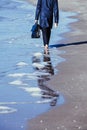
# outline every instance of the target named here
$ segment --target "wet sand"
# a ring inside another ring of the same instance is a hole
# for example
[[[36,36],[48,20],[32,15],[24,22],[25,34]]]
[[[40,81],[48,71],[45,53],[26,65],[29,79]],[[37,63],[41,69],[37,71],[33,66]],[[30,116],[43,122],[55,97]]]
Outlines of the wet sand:
[[[65,98],[65,104],[58,107],[55,107],[51,110],[39,116],[34,119],[30,120],[29,121],[27,128],[30,130],[87,130],[87,35],[87,23],[86,19],[87,13],[87,2],[86,0],[80,1],[82,0],[66,0],[59,0],[59,6],[60,10],[67,11],[72,11],[77,13],[79,14],[72,18],[78,18],[78,22],[72,23],[69,25],[68,26],[72,29],[70,30],[72,31],[62,35],[62,36],[64,39],[57,44],[65,44],[63,45],[57,49],[64,50],[67,52],[65,54],[61,54],[61,57],[65,58],[66,60],[65,62],[61,63],[57,66],[58,71],[59,69],[58,75],[54,75],[51,79],[51,80],[47,82],[48,85],[55,90],[56,90],[63,94]]]

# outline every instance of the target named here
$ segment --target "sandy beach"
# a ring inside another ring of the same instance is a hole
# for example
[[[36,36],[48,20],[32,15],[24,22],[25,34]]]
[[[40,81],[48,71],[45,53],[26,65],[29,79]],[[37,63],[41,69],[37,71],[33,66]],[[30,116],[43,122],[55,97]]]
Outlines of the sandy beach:
[[[29,122],[28,127],[27,125],[28,130],[87,130],[87,35],[87,23],[86,19],[87,13],[87,2],[86,0],[80,1],[82,0],[66,0],[59,0],[59,6],[60,10],[72,12],[76,12],[78,15],[72,17],[78,19],[78,21],[69,25],[68,26],[72,29],[70,30],[72,31],[62,35],[62,36],[64,39],[57,44],[64,44],[67,46],[58,47],[58,49],[66,51],[66,53],[65,54],[61,54],[61,58],[62,57],[66,59],[66,61],[58,65],[57,68],[59,70],[58,75],[54,75],[49,82],[47,82],[48,85],[58,91],[64,95],[65,99],[65,104],[58,107],[54,107],[51,111],[45,113],[31,120],[29,120]],[[34,5],[36,3],[35,1]]]

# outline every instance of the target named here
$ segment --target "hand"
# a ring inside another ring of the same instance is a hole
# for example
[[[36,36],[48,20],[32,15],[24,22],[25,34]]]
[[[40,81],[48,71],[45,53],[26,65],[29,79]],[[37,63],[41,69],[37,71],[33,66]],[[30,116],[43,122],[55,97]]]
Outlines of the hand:
[[[54,26],[55,28],[58,27],[58,23],[54,23]]]
[[[36,25],[38,22],[38,20],[35,20]]]

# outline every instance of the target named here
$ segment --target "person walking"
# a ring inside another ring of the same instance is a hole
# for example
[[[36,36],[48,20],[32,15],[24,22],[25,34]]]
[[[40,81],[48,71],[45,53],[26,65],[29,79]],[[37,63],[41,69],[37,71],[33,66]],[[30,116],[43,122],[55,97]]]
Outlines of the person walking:
[[[53,19],[54,21],[54,26],[56,27],[58,26],[59,18],[59,11],[58,4],[58,0],[38,0],[37,3],[35,15],[35,23],[38,23],[38,19],[39,21],[39,22],[42,31],[43,41],[43,42],[45,50],[49,49],[48,48],[51,34],[51,30],[53,26]]]

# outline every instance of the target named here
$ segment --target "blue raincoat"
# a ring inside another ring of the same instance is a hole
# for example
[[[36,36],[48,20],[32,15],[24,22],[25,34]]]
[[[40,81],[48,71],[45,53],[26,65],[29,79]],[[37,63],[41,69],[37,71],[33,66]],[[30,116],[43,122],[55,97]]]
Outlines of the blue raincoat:
[[[43,28],[49,27],[52,28],[53,24],[53,15],[54,17],[54,22],[57,23],[58,23],[59,19],[59,13],[58,4],[58,0],[38,0],[36,10],[35,16],[35,20],[38,20],[39,18],[40,22],[40,26]]]

